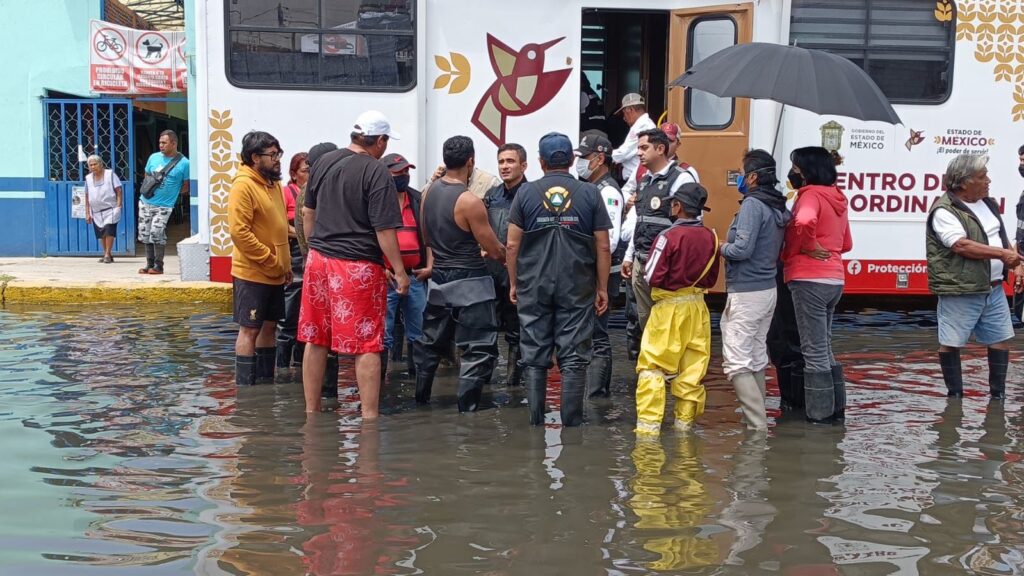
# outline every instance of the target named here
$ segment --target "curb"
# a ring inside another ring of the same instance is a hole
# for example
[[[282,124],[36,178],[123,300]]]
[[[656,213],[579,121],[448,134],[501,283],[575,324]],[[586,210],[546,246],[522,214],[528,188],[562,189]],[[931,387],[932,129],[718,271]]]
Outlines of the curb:
[[[91,303],[203,303],[230,304],[232,300],[232,286],[228,284],[205,282],[166,282],[158,285],[108,282],[59,284],[52,282],[20,281],[12,279],[1,284],[3,305],[18,304],[68,304]]]

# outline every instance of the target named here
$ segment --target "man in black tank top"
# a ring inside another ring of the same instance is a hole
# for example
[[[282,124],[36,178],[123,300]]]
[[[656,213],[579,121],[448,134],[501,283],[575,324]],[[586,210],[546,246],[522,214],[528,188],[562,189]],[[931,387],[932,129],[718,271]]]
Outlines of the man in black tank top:
[[[434,260],[423,324],[423,332],[414,349],[416,368],[416,402],[429,403],[433,381],[440,359],[453,339],[460,352],[460,372],[458,390],[458,405],[460,412],[477,410],[484,385],[490,380],[498,354],[496,305],[494,285],[481,250],[490,258],[503,263],[506,251],[490,227],[484,202],[468,191],[467,184],[475,163],[473,141],[466,136],[455,136],[444,142],[443,151],[446,174],[432,184],[422,200],[420,225],[422,234],[433,255]]]
[[[540,162],[546,176],[524,186],[513,201],[508,232],[510,299],[518,308],[521,330],[520,345],[532,425],[541,425],[544,419],[547,372],[552,364],[552,355],[556,354],[562,378],[561,418],[563,426],[575,426],[583,423],[583,402],[587,367],[591,360],[591,343],[595,314],[606,314],[608,301],[607,284],[610,266],[609,231],[611,223],[596,186],[578,180],[567,172],[574,159],[572,145],[567,136],[551,132],[540,140]]]

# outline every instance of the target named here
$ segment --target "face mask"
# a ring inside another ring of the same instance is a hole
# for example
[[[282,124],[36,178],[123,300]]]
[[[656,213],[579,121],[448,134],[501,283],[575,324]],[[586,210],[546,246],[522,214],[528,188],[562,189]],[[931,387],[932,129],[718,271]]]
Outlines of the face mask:
[[[737,188],[740,194],[745,195],[747,194],[749,190],[747,184],[745,175],[740,175],[737,181]]]
[[[394,176],[393,178],[396,188],[399,192],[406,191],[410,182],[410,175],[402,175],[400,176]]]
[[[1020,165],[1018,168],[1019,172],[1022,177],[1024,177],[1024,165]]]
[[[790,183],[793,188],[798,190],[804,186],[805,182],[802,174],[796,173],[795,171],[791,170],[788,175],[788,179]]]
[[[589,168],[589,160],[582,158],[578,158],[575,165],[575,169],[577,174],[583,180],[588,180],[591,175],[593,174],[593,170]]]

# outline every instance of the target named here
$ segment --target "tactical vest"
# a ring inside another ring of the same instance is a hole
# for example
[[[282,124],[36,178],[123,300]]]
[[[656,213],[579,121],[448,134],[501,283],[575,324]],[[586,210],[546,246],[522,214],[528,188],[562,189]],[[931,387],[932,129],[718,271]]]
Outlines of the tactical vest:
[[[988,245],[989,239],[978,219],[969,208],[951,194],[946,192],[932,207],[928,216],[926,230],[926,247],[929,291],[937,295],[956,295],[988,293],[992,291],[991,280],[991,261],[987,259],[969,259],[955,253],[952,249],[945,246],[933,229],[932,222],[937,209],[948,209],[962,224],[969,240]],[[984,202],[996,216],[1000,223],[1000,235],[1003,247],[1008,248],[1009,244],[1004,225],[998,210],[998,204],[992,198],[985,198]],[[1004,281],[1007,273],[1004,266]]]
[[[681,168],[674,160],[665,174],[648,174],[652,176],[640,187],[635,204],[637,219],[633,239],[635,253],[642,258],[646,258],[655,239],[661,232],[672,225],[670,207],[670,203],[667,199],[677,179],[685,175],[690,175],[691,179],[696,180],[688,169]]]

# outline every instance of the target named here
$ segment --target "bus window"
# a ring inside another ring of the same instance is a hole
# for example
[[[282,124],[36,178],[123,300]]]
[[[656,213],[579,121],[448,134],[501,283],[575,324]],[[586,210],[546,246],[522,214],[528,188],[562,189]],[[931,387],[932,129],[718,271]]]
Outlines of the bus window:
[[[954,19],[944,22],[935,18],[935,0],[792,0],[791,41],[802,47],[828,50],[845,57],[866,70],[890,100],[899,103],[936,104],[946,101],[951,90],[956,23]]]
[[[688,35],[687,68],[694,66],[716,52],[736,44],[737,29],[735,21],[727,16],[709,16],[696,19],[690,26]],[[704,91],[690,89],[686,98],[685,113],[685,121],[690,128],[697,130],[720,130],[729,126],[732,122],[734,114],[734,99],[719,97]]]
[[[233,85],[244,88],[407,92],[416,85],[416,63],[415,0],[383,0],[370,4],[357,0],[224,0],[226,13],[226,76]]]

